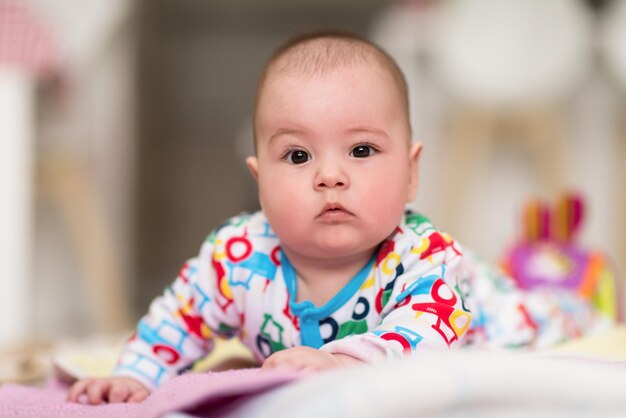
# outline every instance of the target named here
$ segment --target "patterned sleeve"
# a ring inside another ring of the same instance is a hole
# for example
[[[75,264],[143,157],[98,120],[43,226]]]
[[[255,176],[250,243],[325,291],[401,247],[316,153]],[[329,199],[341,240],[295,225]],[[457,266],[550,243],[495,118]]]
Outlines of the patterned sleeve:
[[[376,303],[381,305],[381,321],[375,328],[364,334],[352,336],[328,343],[322,349],[329,352],[346,354],[366,362],[373,362],[382,359],[407,356],[424,349],[441,349],[459,345],[470,327],[471,315],[466,303],[464,289],[467,289],[467,280],[460,250],[450,237],[435,231],[413,240],[403,240],[389,243],[390,248],[382,249],[379,258],[383,273],[391,273],[393,278],[383,292],[382,298],[378,297]]]
[[[135,332],[125,345],[115,370],[115,375],[132,377],[153,390],[188,368],[196,361],[212,350],[214,334],[226,337],[235,335],[240,325],[240,316],[236,309],[224,271],[219,262],[219,253],[213,249],[217,244],[213,235],[203,246],[199,256],[186,262],[172,285],[165,289],[164,293],[152,302],[148,312],[139,322]]]
[[[518,348],[541,349],[553,346],[564,341],[609,329],[613,320],[600,314],[589,301],[570,289],[538,288],[531,290],[522,290],[513,279],[502,271],[470,253],[466,253],[472,281],[475,319],[472,329],[472,334],[469,343],[491,348]]]

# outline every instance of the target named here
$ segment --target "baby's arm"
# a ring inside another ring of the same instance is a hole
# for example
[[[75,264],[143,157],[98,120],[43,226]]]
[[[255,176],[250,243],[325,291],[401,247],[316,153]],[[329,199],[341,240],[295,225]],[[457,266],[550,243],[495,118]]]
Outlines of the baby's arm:
[[[435,250],[428,253],[416,246],[401,243],[386,257],[401,260],[401,267],[391,282],[393,287],[381,308],[381,322],[367,333],[349,336],[323,345],[321,350],[334,354],[343,354],[365,362],[372,362],[388,358],[396,358],[408,356],[416,351],[426,349],[445,349],[459,345],[470,327],[471,318],[463,290],[467,282],[467,276],[459,247],[450,239],[435,232],[429,239],[439,241],[440,245]]]
[[[318,370],[372,362],[382,359],[407,356],[417,350],[448,348],[459,344],[469,328],[471,319],[462,290],[465,286],[467,277],[460,249],[450,239],[446,240],[437,233],[436,239],[442,243],[439,248],[427,256],[412,245],[398,246],[387,256],[390,260],[401,259],[402,267],[396,269],[397,276],[392,279],[393,288],[389,290],[389,295],[377,299],[381,302],[382,319],[378,326],[364,334],[349,336],[326,344],[318,350],[307,347],[296,347],[277,352],[266,359],[263,365],[263,369],[282,368],[302,370]]]
[[[124,346],[113,377],[102,379],[87,379],[77,382],[71,389],[68,399],[76,402],[81,394],[86,394],[90,403],[126,401],[136,401],[144,399],[149,393],[191,366],[193,362],[206,355],[213,348],[213,333],[218,332],[223,336],[230,336],[236,332],[241,317],[236,310],[223,276],[213,257],[213,245],[208,242],[203,246],[200,256],[187,262],[172,285],[165,290],[164,294],[153,301],[148,314],[139,321],[136,332]]]
[[[338,353],[335,354],[305,346],[300,346],[279,351],[273,354],[264,361],[261,369],[286,369],[302,371],[310,371],[341,367],[363,363],[363,361],[349,355]]]
[[[82,379],[73,384],[68,393],[68,402],[84,402],[94,405],[103,403],[132,402],[140,402],[146,398],[152,390],[176,374],[182,356],[175,341],[171,338],[172,334],[159,333],[158,329],[150,324],[171,324],[170,331],[178,329],[181,335],[188,333],[176,318],[180,303],[178,294],[188,293],[190,273],[195,271],[196,260],[192,260],[186,263],[171,287],[165,290],[164,294],[153,301],[148,314],[141,319],[134,334],[125,344],[113,376],[101,378],[88,378]],[[169,354],[170,358],[163,358],[165,353]]]
[[[141,383],[133,378],[121,376],[104,378],[92,378],[82,379],[73,384],[68,393],[68,401],[73,402],[88,403],[94,405],[98,405],[104,403],[119,403],[123,402],[134,403],[142,402],[151,392]]]

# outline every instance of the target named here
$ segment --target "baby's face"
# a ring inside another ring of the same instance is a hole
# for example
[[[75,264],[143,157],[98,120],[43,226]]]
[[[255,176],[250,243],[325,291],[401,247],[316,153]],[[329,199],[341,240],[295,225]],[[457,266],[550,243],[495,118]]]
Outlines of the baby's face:
[[[256,121],[257,157],[250,157],[247,162],[258,182],[261,205],[273,229],[281,240],[284,249],[308,256],[325,258],[354,256],[372,250],[393,231],[401,219],[406,202],[413,199],[417,185],[417,163],[420,147],[419,143],[411,147],[406,117],[399,94],[389,75],[375,65],[356,65],[316,75],[288,74],[270,75],[260,96]]]

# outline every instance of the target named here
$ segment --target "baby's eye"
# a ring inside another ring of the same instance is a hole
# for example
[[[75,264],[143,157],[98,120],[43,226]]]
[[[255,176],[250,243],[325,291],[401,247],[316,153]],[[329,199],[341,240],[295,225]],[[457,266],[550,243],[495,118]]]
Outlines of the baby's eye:
[[[290,150],[283,158],[293,164],[301,164],[305,163],[310,160],[310,156],[306,151],[300,150]]]
[[[355,147],[351,150],[350,155],[356,158],[365,158],[370,156],[376,153],[376,151],[372,146],[364,144]]]

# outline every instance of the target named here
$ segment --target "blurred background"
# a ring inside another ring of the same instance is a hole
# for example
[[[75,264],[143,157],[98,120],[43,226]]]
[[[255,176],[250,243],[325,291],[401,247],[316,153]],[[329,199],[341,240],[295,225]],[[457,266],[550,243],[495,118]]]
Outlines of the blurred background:
[[[206,234],[223,220],[240,212],[258,210],[256,187],[244,165],[244,157],[252,152],[251,116],[256,84],[265,61],[281,41],[304,30],[331,28],[351,30],[385,47],[405,71],[409,84],[414,138],[424,143],[419,198],[410,204],[475,252],[496,263],[522,234],[522,208],[529,198],[541,198],[552,204],[565,192],[576,191],[586,199],[588,211],[578,239],[583,246],[604,251],[622,273],[626,265],[626,0],[407,0],[403,1],[207,0],[0,0],[0,263],[0,344],[126,330],[175,276],[184,260],[196,254]]]

